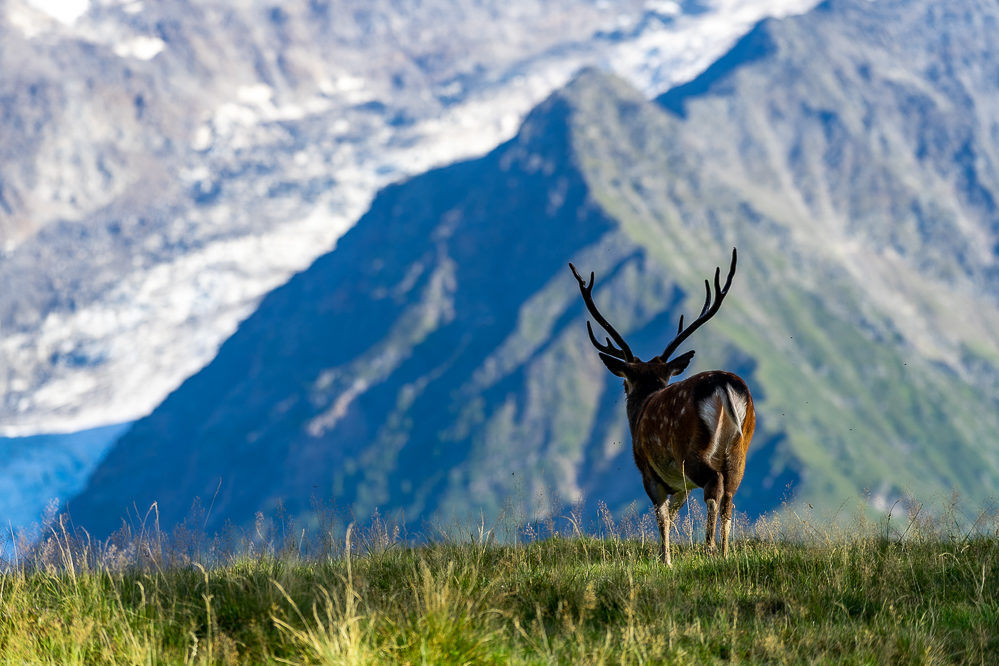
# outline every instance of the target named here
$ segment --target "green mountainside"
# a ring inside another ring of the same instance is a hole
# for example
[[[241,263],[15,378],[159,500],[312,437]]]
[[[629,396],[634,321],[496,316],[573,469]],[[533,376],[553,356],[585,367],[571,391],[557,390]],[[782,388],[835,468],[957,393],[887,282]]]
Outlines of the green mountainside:
[[[128,507],[145,508],[155,501],[164,525],[181,520],[197,496],[210,509],[208,527],[252,522],[255,511],[307,514],[317,498],[367,518],[377,509],[412,522],[492,519],[513,504],[542,517],[554,502],[606,502],[614,512],[645,499],[631,456],[620,381],[606,372],[586,338],[583,305],[566,263],[597,272],[596,302],[642,358],[658,353],[673,334],[678,316],[700,307],[702,280],[738,246],[739,272],[721,313],[688,342],[698,352],[688,373],[723,367],[741,373],[754,393],[759,425],[735,508],[755,515],[779,505],[790,483],[797,501],[833,508],[867,494],[871,507],[884,510],[906,493],[934,502],[957,490],[972,506],[993,496],[999,480],[998,346],[992,333],[999,321],[995,241],[999,131],[987,112],[998,104],[995,49],[986,36],[999,11],[983,4],[831,2],[802,17],[762,23],[702,77],[651,102],[619,80],[588,70],[531,113],[517,137],[481,159],[442,168],[385,190],[334,251],[269,295],[207,366],[122,437],[69,508],[74,520],[100,534],[114,530]]]

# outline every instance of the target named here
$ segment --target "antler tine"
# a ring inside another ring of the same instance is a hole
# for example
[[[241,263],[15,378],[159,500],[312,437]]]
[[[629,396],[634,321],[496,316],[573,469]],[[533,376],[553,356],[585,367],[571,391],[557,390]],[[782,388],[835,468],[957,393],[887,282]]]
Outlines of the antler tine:
[[[737,259],[737,250],[733,247],[732,259],[729,272],[723,287],[720,281],[720,267],[716,267],[714,278],[714,296],[713,300],[711,286],[706,279],[705,284],[707,293],[705,303],[698,318],[688,327],[684,330],[682,325],[683,317],[680,318],[680,327],[676,336],[668,345],[660,356],[665,362],[687,338],[698,328],[716,314],[729,290],[736,269]]]
[[[593,301],[591,292],[595,282],[595,274],[591,272],[589,284],[583,280],[572,263],[568,264],[579,285],[584,302],[590,314],[596,321],[611,337],[620,349],[613,346],[611,339],[607,339],[607,345],[599,343],[594,335],[591,324],[587,320],[587,329],[591,342],[600,352],[631,363],[635,358],[627,344],[622,337],[599,312]]]
[[[712,294],[708,280],[705,280],[704,284],[705,284],[706,295],[704,304],[698,316],[702,316],[709,309],[711,302],[711,298]],[[717,269],[716,271],[716,277],[717,275]],[[717,282],[717,276],[716,278],[716,284]]]
[[[589,321],[587,321],[587,328],[590,340],[594,347],[598,349],[601,352],[623,360],[629,360],[623,351],[614,347],[609,338],[605,338],[607,344],[601,344],[596,338]]]

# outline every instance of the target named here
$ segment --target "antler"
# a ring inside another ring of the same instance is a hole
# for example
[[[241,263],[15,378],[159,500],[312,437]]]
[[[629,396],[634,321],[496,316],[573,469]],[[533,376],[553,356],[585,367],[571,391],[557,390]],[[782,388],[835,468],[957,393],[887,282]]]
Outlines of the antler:
[[[660,357],[664,361],[668,361],[673,352],[698,328],[712,317],[718,310],[730,287],[736,269],[737,257],[736,248],[733,248],[731,266],[724,287],[720,283],[720,267],[716,267],[714,278],[714,300],[712,304],[712,293],[709,282],[705,279],[706,297],[705,302],[697,319],[687,328],[683,329],[683,316],[680,317],[677,335],[668,345]]]
[[[593,301],[591,293],[595,282],[595,276],[592,271],[588,285],[579,274],[573,264],[569,263],[570,268],[577,281],[585,304],[590,314],[605,331],[610,335],[620,348],[614,347],[610,338],[606,338],[606,345],[599,343],[594,334],[590,322],[587,320],[587,329],[591,342],[600,352],[631,363],[636,360],[629,347],[623,338],[607,321],[597,309]]]

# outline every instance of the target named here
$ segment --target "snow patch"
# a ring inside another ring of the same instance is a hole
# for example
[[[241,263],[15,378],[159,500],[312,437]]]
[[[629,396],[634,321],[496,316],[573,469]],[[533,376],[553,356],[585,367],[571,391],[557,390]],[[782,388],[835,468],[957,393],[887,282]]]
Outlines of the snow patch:
[[[11,3],[7,8],[6,19],[12,26],[21,32],[24,37],[31,39],[51,28],[53,22],[52,18],[27,6]]]
[[[245,104],[261,106],[270,103],[274,96],[274,92],[273,88],[265,84],[257,84],[253,85],[247,85],[239,87],[237,91],[237,98]]]
[[[192,139],[191,145],[193,149],[200,152],[206,150],[212,146],[213,142],[213,137],[212,128],[208,125],[202,125],[197,128]]]
[[[144,60],[150,60],[164,50],[165,44],[162,39],[146,36],[138,36],[118,44],[113,47],[114,53],[120,57]]]
[[[71,25],[87,11],[91,5],[90,0],[27,0],[28,4],[41,12],[65,25]]]
[[[682,13],[682,9],[679,3],[672,0],[648,0],[645,5],[646,10],[662,16],[677,16]]]
[[[331,248],[367,204],[358,200],[342,215],[330,212],[329,202],[322,202],[308,215],[285,224],[262,236],[224,239],[149,270],[125,277],[116,289],[99,302],[72,312],[52,312],[33,334],[10,335],[0,340],[0,355],[24,367],[37,366],[37,360],[80,350],[101,360],[96,364],[62,369],[22,398],[17,411],[30,413],[52,433],[69,433],[121,421],[118,417],[122,412],[137,418],[149,413],[179,383],[203,367],[215,355],[219,342],[233,333],[239,322],[252,312],[261,295],[283,283],[289,275],[308,266],[313,255],[303,248]],[[38,433],[38,426],[8,423],[0,425],[0,436],[21,436]],[[252,274],[246,272],[247,265],[256,267]]]

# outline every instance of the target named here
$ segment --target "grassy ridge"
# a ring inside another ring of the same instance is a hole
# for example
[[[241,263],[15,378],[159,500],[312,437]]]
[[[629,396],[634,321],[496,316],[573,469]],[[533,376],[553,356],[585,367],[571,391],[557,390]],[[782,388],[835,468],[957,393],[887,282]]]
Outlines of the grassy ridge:
[[[397,544],[349,557],[349,551],[306,560],[289,555],[243,556],[209,567],[132,561],[123,567],[89,564],[56,547],[55,564],[11,567],[0,578],[0,658],[1,663],[611,663],[736,661],[860,663],[989,663],[999,647],[999,537],[985,529],[972,536],[928,534],[910,521],[904,537],[865,522],[846,533],[791,537],[772,523],[758,523],[755,536],[739,540],[727,560],[707,555],[699,543],[681,543],[670,571],[657,562],[655,540],[556,536],[519,545],[444,542],[414,548]]]

